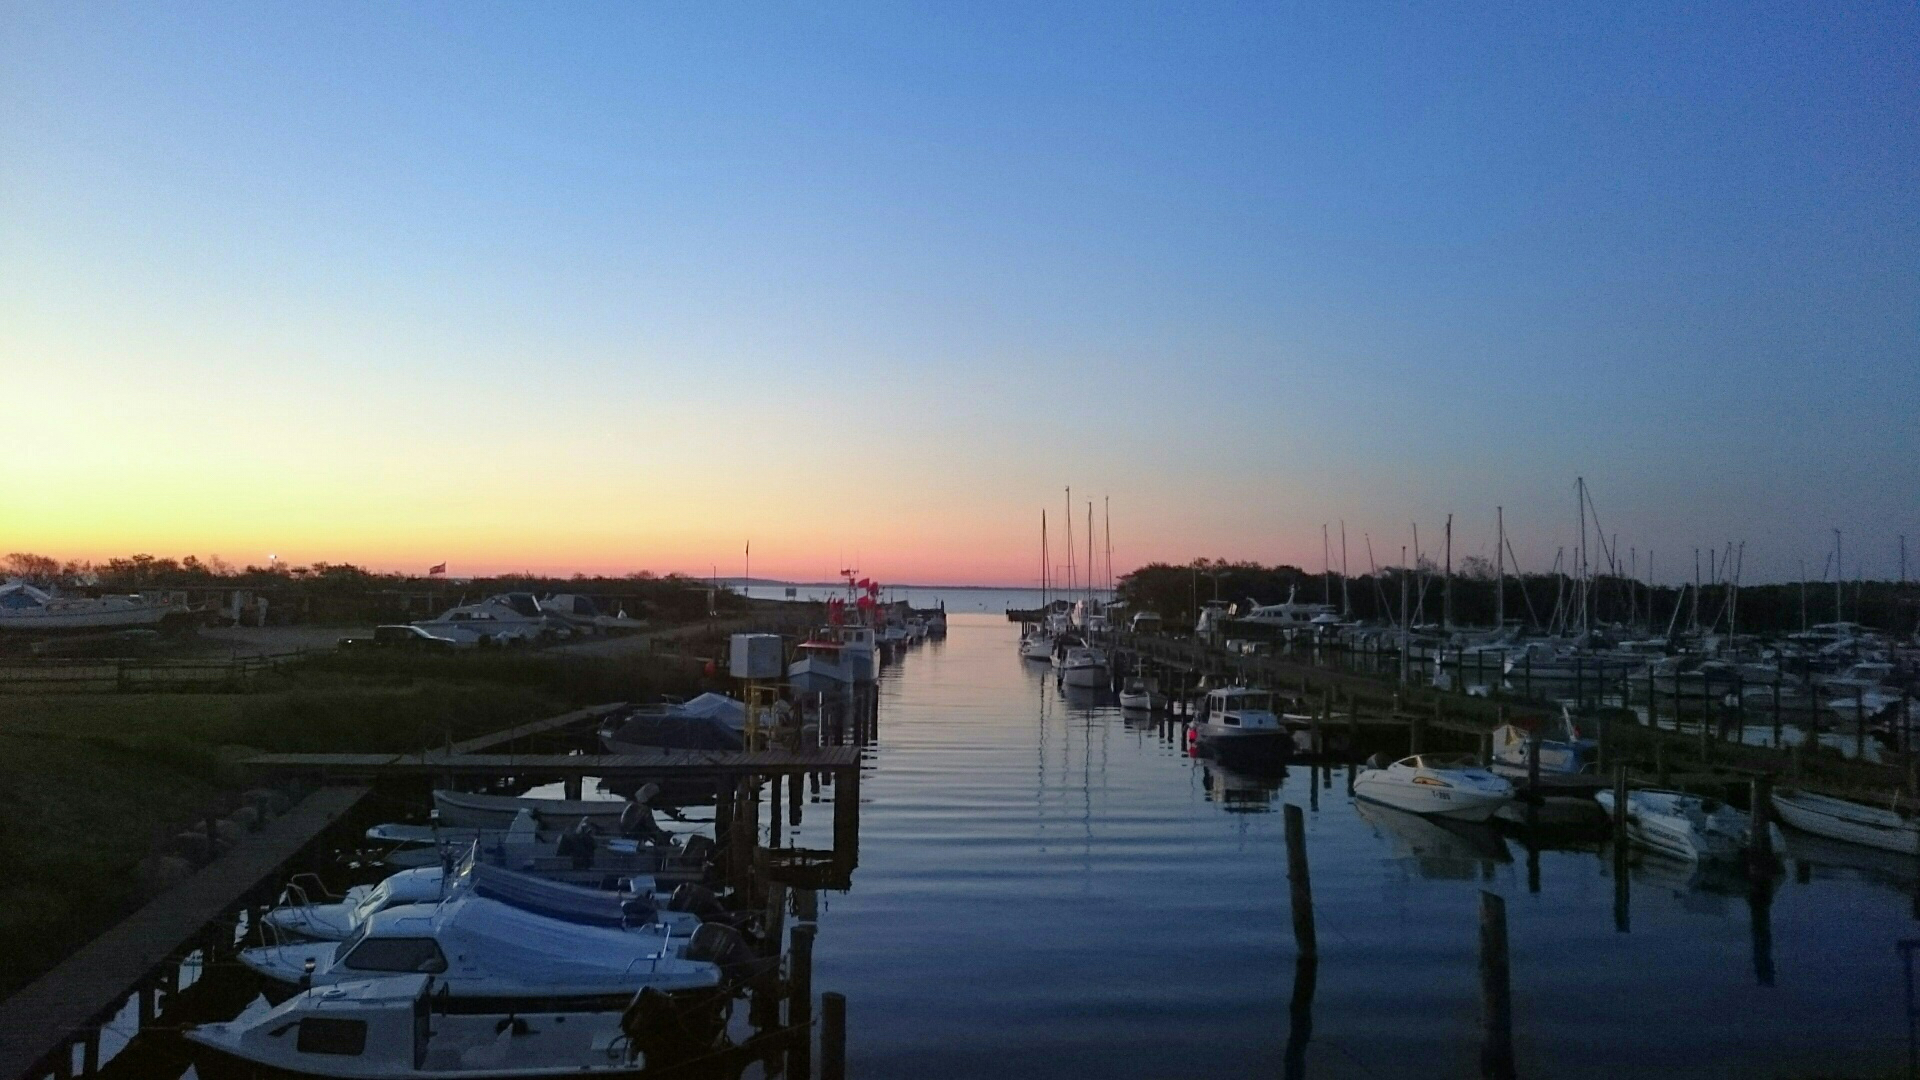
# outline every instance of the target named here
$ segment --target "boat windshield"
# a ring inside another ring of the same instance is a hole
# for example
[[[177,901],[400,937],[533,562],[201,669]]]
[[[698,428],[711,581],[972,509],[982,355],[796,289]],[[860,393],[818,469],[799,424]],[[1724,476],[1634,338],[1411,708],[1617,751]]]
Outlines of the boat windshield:
[[[1436,769],[1459,769],[1478,768],[1479,762],[1474,755],[1463,754],[1427,754],[1414,756],[1403,760],[1403,763],[1415,768]]]
[[[1271,695],[1263,693],[1247,693],[1228,697],[1225,702],[1225,707],[1237,712],[1252,712],[1256,711],[1269,712],[1273,711],[1273,703]]]

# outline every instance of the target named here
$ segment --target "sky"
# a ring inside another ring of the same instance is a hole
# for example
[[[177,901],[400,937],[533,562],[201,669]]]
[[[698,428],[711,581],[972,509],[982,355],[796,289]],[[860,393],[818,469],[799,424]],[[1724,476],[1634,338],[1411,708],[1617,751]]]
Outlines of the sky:
[[[95,559],[131,553],[359,563],[385,569],[744,572],[812,579],[847,565],[892,582],[1025,584],[1038,577],[1041,510],[1060,556],[1068,484],[1084,559],[1086,501],[1111,509],[1114,566],[1205,557],[1322,565],[1322,524],[1346,524],[1350,568],[1399,562],[1415,522],[1428,553],[1454,514],[1454,557],[1492,556],[1498,506],[1522,567],[1542,571],[1579,537],[1575,477],[1585,477],[1605,531],[1663,582],[1692,577],[1692,551],[1744,543],[1743,581],[1817,576],[1842,529],[1845,576],[1893,577],[1902,533],[1920,562],[1920,9],[1913,4],[934,4],[0,3],[0,382],[11,400],[0,443],[0,549]]]

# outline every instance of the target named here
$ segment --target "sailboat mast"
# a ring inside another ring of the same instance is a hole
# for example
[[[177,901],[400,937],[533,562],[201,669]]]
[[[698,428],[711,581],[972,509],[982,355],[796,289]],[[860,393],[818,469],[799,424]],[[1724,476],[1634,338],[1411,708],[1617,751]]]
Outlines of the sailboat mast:
[[[1833,529],[1835,540],[1834,558],[1835,570],[1835,622],[1843,621],[1843,602],[1842,585],[1843,581],[1842,558],[1842,541],[1840,529]]]
[[[1093,583],[1095,563],[1093,549],[1093,505],[1090,500],[1088,504],[1086,537],[1087,543],[1087,572],[1085,576],[1085,589],[1088,611],[1090,616],[1094,596]]]
[[[1071,490],[1069,485],[1066,489],[1066,513],[1065,517],[1067,532],[1066,554],[1067,558],[1067,569],[1066,594],[1071,597],[1075,589],[1074,546],[1072,532]]]
[[[1323,604],[1330,606],[1331,602],[1331,579],[1329,531],[1327,523],[1323,523]]]
[[[1496,631],[1504,631],[1504,602],[1505,592],[1504,588],[1505,544],[1503,507],[1496,507],[1497,534],[1496,547]]]
[[[1583,477],[1576,477],[1576,496],[1579,512],[1579,545],[1575,570],[1577,584],[1576,595],[1580,611],[1580,627],[1582,632],[1588,629],[1587,614],[1587,549],[1586,508]]]
[[[1103,496],[1103,511],[1105,530],[1105,551],[1107,599],[1109,604],[1113,602],[1115,590],[1115,582],[1112,562],[1110,496]]]
[[[1343,619],[1351,617],[1351,611],[1346,536],[1344,526],[1344,520],[1341,521],[1342,537],[1342,609],[1341,613]]]
[[[1451,630],[1452,622],[1453,602],[1451,568],[1451,520],[1453,516],[1450,512],[1447,517],[1445,528],[1445,575],[1443,589],[1443,630]]]
[[[1051,600],[1049,587],[1050,581],[1050,562],[1048,548],[1046,511],[1043,507],[1042,514],[1041,577],[1040,582],[1042,597],[1042,606],[1043,610],[1049,606]]]

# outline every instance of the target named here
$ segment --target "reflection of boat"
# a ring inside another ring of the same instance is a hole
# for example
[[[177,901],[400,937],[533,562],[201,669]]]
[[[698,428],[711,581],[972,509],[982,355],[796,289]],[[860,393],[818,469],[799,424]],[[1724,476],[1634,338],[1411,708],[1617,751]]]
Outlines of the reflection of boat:
[[[1511,856],[1506,841],[1488,825],[1421,815],[1364,800],[1355,800],[1355,814],[1392,842],[1399,857],[1411,857],[1419,863],[1421,877],[1443,879],[1473,879],[1487,864],[1511,862]]]
[[[1920,822],[1897,812],[1803,791],[1783,789],[1774,791],[1772,802],[1780,820],[1796,829],[1823,837],[1909,855],[1920,853]]]
[[[1214,762],[1202,767],[1203,781],[1212,800],[1229,812],[1267,812],[1286,775],[1285,770],[1265,775],[1238,771]]]
[[[1629,843],[1688,862],[1737,860],[1750,843],[1750,817],[1722,801],[1678,791],[1636,790],[1627,795],[1626,830]],[[1609,815],[1614,811],[1614,799],[1612,791],[1600,791],[1595,799]],[[1779,833],[1773,825],[1775,849],[1785,846]]]
[[[1471,822],[1484,822],[1515,796],[1511,783],[1476,764],[1470,756],[1429,754],[1409,756],[1389,765],[1369,767],[1359,772],[1352,789],[1357,797],[1414,813]]]

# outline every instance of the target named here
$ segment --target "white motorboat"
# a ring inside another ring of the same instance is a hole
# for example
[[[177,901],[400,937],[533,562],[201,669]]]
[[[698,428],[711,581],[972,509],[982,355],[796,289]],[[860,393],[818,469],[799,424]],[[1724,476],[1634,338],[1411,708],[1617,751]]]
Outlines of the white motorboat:
[[[1085,688],[1105,687],[1109,681],[1107,658],[1102,650],[1089,646],[1077,646],[1067,649],[1062,656],[1059,667],[1059,678],[1062,685]]]
[[[435,636],[482,646],[521,646],[533,644],[551,632],[551,623],[534,602],[532,614],[521,610],[501,596],[474,604],[454,606],[432,619],[415,621],[413,625]]]
[[[1193,739],[1221,759],[1229,761],[1257,756],[1279,761],[1286,759],[1293,748],[1292,737],[1275,710],[1273,696],[1269,691],[1246,687],[1223,687],[1210,690],[1203,700],[1191,727]]]
[[[1779,819],[1795,829],[1823,837],[1909,855],[1920,853],[1920,821],[1889,808],[1884,809],[1794,789],[1780,789],[1773,792],[1772,805]]]
[[[1406,757],[1391,764],[1362,769],[1352,783],[1355,796],[1413,813],[1464,821],[1484,822],[1515,797],[1511,782],[1481,767],[1469,755],[1423,754]]]
[[[1645,849],[1690,862],[1737,860],[1751,844],[1751,821],[1748,815],[1718,800],[1679,791],[1659,790],[1634,790],[1627,795],[1626,828],[1628,842]],[[1610,816],[1615,808],[1613,792],[1603,790],[1594,797]],[[1784,847],[1784,839],[1773,826],[1775,851]]]
[[[618,835],[621,816],[628,803],[623,800],[573,800],[533,798],[435,790],[433,796],[440,823],[451,828],[490,829],[508,830],[522,811],[530,812],[538,828],[553,830],[568,828],[585,819],[603,834]]]
[[[637,994],[630,1004],[593,1009],[523,1008],[520,1003],[456,1004],[445,995],[446,985],[429,974],[409,974],[313,988],[263,1012],[249,1012],[230,1022],[194,1024],[183,1031],[197,1075],[206,1080],[259,1077],[394,1080],[442,1077],[452,1080],[558,1076],[629,1078],[645,1074],[645,1047],[654,1045],[647,1022],[663,1019],[670,1008],[675,1031],[686,1033],[695,1054],[717,1043],[723,1014],[705,1002],[679,1007]]]
[[[1167,706],[1166,696],[1158,689],[1157,683],[1151,678],[1137,676],[1127,680],[1118,694],[1119,705],[1126,712],[1162,712]]]
[[[684,954],[692,933],[693,917],[677,912],[664,920],[650,897],[574,888],[470,863],[442,901],[433,905],[406,905],[372,913],[346,940],[249,948],[239,954],[241,962],[282,992],[394,974],[439,974],[454,995],[468,997],[561,997],[626,994],[648,985],[667,990],[718,986],[721,972],[713,963],[688,959]]]
[[[350,936],[374,914],[395,907],[425,903],[436,903],[443,898],[444,870],[438,866],[401,870],[375,885],[361,885],[350,888],[340,900],[315,899],[298,885],[291,886],[283,893],[282,902],[261,916],[263,923],[279,934],[315,941],[340,941]]]
[[[843,645],[837,640],[812,639],[797,645],[797,657],[788,667],[789,682],[795,692],[804,693],[839,694],[851,685],[853,677],[849,666],[843,658]]]
[[[122,630],[157,626],[170,614],[180,610],[163,598],[138,595],[114,595],[95,597],[69,597],[46,591],[16,579],[0,586],[0,632],[15,631],[46,633]]]

